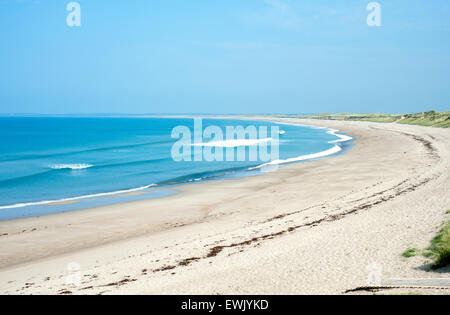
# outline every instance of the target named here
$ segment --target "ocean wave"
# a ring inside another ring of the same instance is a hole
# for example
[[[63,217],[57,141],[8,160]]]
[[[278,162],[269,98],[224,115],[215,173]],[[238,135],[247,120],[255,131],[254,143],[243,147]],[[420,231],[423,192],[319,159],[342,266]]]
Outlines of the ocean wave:
[[[119,167],[137,165],[144,165],[169,160],[169,158],[157,158],[159,159],[134,161],[112,164],[97,165],[87,164],[59,164],[49,165],[44,171],[22,176],[5,179],[0,181],[0,186],[5,186],[31,180],[41,179],[41,180],[54,174],[61,171],[73,170],[94,169],[101,169]]]
[[[335,145],[334,147],[324,151],[320,152],[296,157],[282,160],[277,160],[266,163],[255,167],[249,168],[249,170],[253,170],[268,166],[279,165],[297,162],[308,160],[315,159],[339,153],[342,149],[339,145]]]
[[[327,133],[337,137],[340,139],[335,140],[328,142],[331,143],[329,144],[346,142],[354,139],[353,137],[346,135],[342,134],[338,134],[339,130],[333,129],[326,127],[315,126],[311,125],[303,124],[292,123],[284,122],[278,122],[276,123],[282,125],[295,126],[299,126],[306,127],[311,129],[315,129],[328,130]]]
[[[339,139],[332,141],[328,142],[331,144],[336,143],[348,142],[347,141],[353,140],[353,137],[346,135],[342,134],[338,134],[339,130],[331,129],[327,132],[327,133],[335,136],[339,138]]]
[[[142,160],[132,161],[117,163],[99,165],[85,164],[60,164],[49,166],[54,170],[62,170],[66,169],[79,170],[90,168],[100,169],[107,168],[119,167],[128,166],[148,164],[166,161],[171,159],[169,158],[155,158],[157,159]]]
[[[7,156],[3,158],[0,158],[0,162],[7,162],[19,160],[23,160],[38,159],[56,157],[68,156],[72,155],[89,153],[105,151],[110,151],[135,148],[152,145],[167,144],[174,142],[172,141],[155,141],[153,142],[149,142],[134,144],[103,147],[80,150],[65,152],[54,153],[42,154],[15,155],[11,156]]]
[[[72,170],[80,170],[90,168],[94,166],[90,164],[55,164],[57,165],[52,165],[49,167],[55,170],[71,169]]]
[[[50,205],[56,203],[62,203],[66,202],[75,201],[91,198],[110,196],[141,191],[147,189],[157,186],[157,185],[153,184],[151,185],[143,186],[141,187],[111,192],[93,194],[75,197],[44,201],[33,202],[21,203],[12,205],[0,206],[0,210],[20,208],[31,206],[43,206]]]
[[[169,158],[155,158],[157,159],[144,160],[132,161],[119,163],[107,164],[94,166],[94,168],[98,169],[103,168],[127,166],[138,165],[145,164],[149,164],[167,161],[171,159]]]
[[[271,138],[265,138],[263,139],[236,139],[220,141],[215,141],[203,143],[197,143],[193,144],[193,146],[214,147],[226,147],[228,148],[246,146],[251,146],[266,142],[271,142],[274,140]]]
[[[199,181],[228,175],[239,171],[243,171],[248,170],[249,166],[238,166],[236,167],[226,168],[220,169],[201,172],[184,175],[165,180],[157,183],[158,186],[170,185],[186,183],[195,182]]]
[[[20,182],[20,181],[38,179],[36,178],[40,178],[43,176],[47,176],[53,172],[52,168],[48,170],[44,171],[18,177],[11,178],[5,179],[0,181],[0,186],[2,186],[14,184]]]

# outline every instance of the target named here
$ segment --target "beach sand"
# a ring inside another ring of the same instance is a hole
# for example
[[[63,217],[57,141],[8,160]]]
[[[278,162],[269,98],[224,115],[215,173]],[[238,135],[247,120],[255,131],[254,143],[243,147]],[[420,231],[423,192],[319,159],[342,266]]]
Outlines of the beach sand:
[[[374,269],[383,281],[392,278],[450,278],[450,268],[435,272],[426,271],[427,261],[422,257],[404,258],[400,255],[409,247],[425,248],[437,233],[441,224],[450,217],[446,212],[450,207],[450,130],[409,125],[286,119],[277,119],[282,122],[307,124],[338,129],[356,138],[355,145],[344,154],[308,162],[284,166],[276,171],[256,176],[179,186],[177,195],[39,217],[0,222],[0,294],[342,294],[349,290],[365,286]],[[450,290],[397,288],[378,293],[450,293]],[[371,293],[365,290],[354,293]]]

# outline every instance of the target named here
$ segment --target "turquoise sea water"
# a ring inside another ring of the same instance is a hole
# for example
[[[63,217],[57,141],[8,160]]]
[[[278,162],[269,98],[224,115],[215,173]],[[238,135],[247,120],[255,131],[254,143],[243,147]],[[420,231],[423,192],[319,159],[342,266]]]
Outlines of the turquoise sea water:
[[[171,155],[172,146],[178,140],[171,137],[173,128],[182,125],[194,129],[194,119],[168,118],[117,118],[27,117],[0,117],[0,220],[39,215],[137,199],[159,196],[171,193],[170,188],[172,184],[222,178],[233,176],[243,176],[260,172],[259,167],[266,161],[222,162],[187,162],[175,162]],[[280,164],[310,159],[338,153],[349,138],[329,130],[300,126],[237,120],[207,119],[203,121],[203,128],[214,124],[225,130],[225,126],[267,126],[270,134],[270,126],[279,126],[279,160],[273,164]],[[136,190],[147,194],[132,197],[123,196],[122,192],[135,192]],[[69,205],[51,205],[56,201],[71,201]]]

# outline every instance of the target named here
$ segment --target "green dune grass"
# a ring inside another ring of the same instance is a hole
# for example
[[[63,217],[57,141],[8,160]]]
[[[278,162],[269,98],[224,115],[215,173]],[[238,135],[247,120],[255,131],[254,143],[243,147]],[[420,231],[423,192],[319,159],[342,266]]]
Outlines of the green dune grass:
[[[432,270],[438,269],[446,266],[450,264],[450,221],[449,221],[443,225],[443,226],[436,237],[432,240],[430,246],[423,250],[410,247],[402,255],[403,257],[408,258],[414,257],[418,255],[422,255],[428,258],[432,259],[433,262],[430,268]],[[449,215],[450,210],[445,213]]]
[[[446,266],[450,264],[450,220],[444,226],[436,237],[432,241],[430,247],[425,251],[425,255],[433,259],[434,263],[432,266],[432,269],[437,269]]]
[[[380,114],[376,113],[368,114],[352,114],[348,113],[336,114],[331,114],[325,113],[313,115],[297,115],[292,117],[307,119],[334,120],[347,121],[368,121],[372,122],[395,123],[417,125],[437,127],[446,128],[450,128],[450,111],[441,112],[431,111],[413,114]]]

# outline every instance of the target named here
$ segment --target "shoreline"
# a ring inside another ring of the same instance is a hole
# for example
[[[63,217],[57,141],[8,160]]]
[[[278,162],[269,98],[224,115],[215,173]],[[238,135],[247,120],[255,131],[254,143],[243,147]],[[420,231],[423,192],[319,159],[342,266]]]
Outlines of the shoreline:
[[[276,172],[250,177],[186,185],[175,195],[154,199],[39,217],[0,222],[0,244],[4,249],[0,256],[0,292],[28,294],[53,293],[69,291],[75,294],[119,293],[174,294],[268,294],[339,293],[364,285],[367,277],[365,267],[372,262],[379,262],[387,276],[406,277],[423,277],[431,275],[420,269],[424,262],[418,257],[404,262],[400,256],[410,241],[419,246],[427,243],[446,216],[445,211],[448,204],[450,134],[448,130],[414,126],[360,122],[310,121],[290,119],[268,119],[274,121],[309,123],[339,129],[359,140],[350,151],[342,155],[284,166]],[[70,273],[66,267],[72,261],[81,265],[82,285],[73,287],[64,281]],[[444,273],[432,276],[446,277]],[[199,281],[206,284],[198,288]]]
[[[233,175],[223,173],[195,179],[168,184],[151,184],[139,187],[129,188],[109,192],[93,193],[85,195],[56,199],[26,202],[21,202],[16,204],[0,206],[0,211],[5,210],[38,207],[49,207],[73,205],[76,207],[66,209],[62,208],[49,213],[39,213],[35,215],[25,215],[18,217],[0,219],[0,222],[16,220],[25,218],[40,217],[60,213],[75,211],[89,210],[113,204],[106,202],[106,197],[114,197],[129,196],[143,194],[151,195],[160,190],[172,191],[176,186],[198,183],[211,180],[226,180],[232,178],[240,178],[259,175],[252,172],[253,171],[269,166],[275,166],[280,167],[294,163],[306,162],[317,159],[331,157],[335,155],[346,153],[343,147],[347,143],[353,142],[354,138],[345,134],[339,134],[339,130],[323,127],[318,127],[305,124],[292,124],[280,122],[276,122],[272,120],[266,120],[264,121],[277,123],[283,125],[299,126],[317,129],[325,129],[326,133],[337,137],[339,139],[328,142],[335,145],[333,148],[323,151],[275,161],[265,163],[252,167],[244,167],[233,172]],[[231,119],[239,121],[262,121],[260,120],[238,116],[236,117],[223,117],[184,116],[181,118],[223,119]],[[95,206],[85,205],[81,205],[80,202],[95,203]],[[141,200],[136,197],[136,200],[117,202],[118,203],[126,203]],[[77,165],[78,167],[89,168],[93,165]],[[153,118],[169,119],[168,117],[162,116]],[[162,197],[157,195],[147,199],[159,198]],[[61,165],[61,167],[68,167],[68,165]],[[225,177],[221,179],[217,179],[217,177]],[[245,174],[250,171],[252,174]]]

